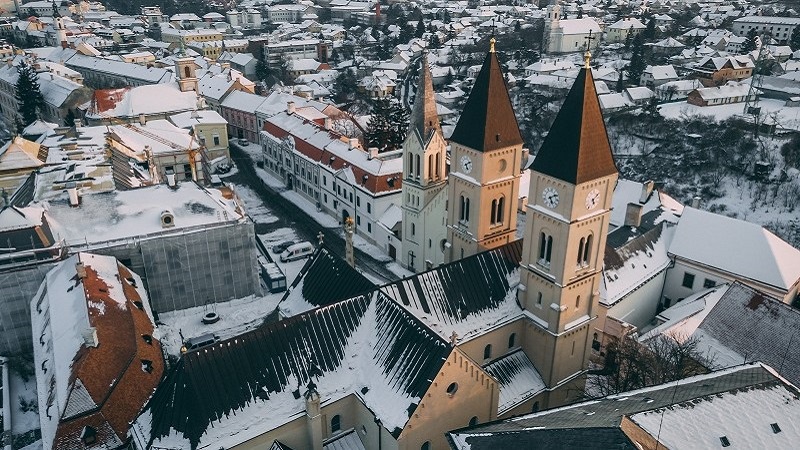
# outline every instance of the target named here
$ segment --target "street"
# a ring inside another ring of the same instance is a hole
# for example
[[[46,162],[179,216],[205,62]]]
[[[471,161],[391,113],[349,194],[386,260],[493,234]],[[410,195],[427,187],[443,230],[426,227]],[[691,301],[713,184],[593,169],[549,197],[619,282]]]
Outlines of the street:
[[[344,259],[345,243],[341,229],[334,229],[324,228],[302,209],[281,195],[261,180],[255,170],[255,164],[249,155],[232,142],[230,146],[231,158],[235,161],[238,173],[225,178],[226,182],[246,186],[256,193],[265,206],[270,210],[277,220],[266,223],[255,223],[255,232],[260,235],[266,234],[282,228],[292,228],[301,240],[306,240],[316,245],[318,233],[323,232],[325,246]],[[386,282],[397,280],[399,276],[388,269],[386,262],[377,260],[356,246],[355,251],[357,268],[372,279],[377,278]],[[286,280],[290,283],[294,280]]]

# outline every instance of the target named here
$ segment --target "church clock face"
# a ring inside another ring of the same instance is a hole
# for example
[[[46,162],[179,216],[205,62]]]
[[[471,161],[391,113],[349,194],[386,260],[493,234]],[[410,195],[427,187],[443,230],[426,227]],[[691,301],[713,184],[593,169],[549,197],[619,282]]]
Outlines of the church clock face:
[[[559,195],[556,189],[552,187],[548,187],[543,190],[542,194],[542,198],[545,206],[549,208],[554,208],[558,205],[559,201]]]
[[[467,174],[471,173],[473,165],[473,164],[469,156],[464,155],[460,159],[461,168],[463,172],[463,173]]]
[[[586,198],[585,205],[587,210],[591,210],[595,208],[600,202],[600,192],[596,189],[592,189],[588,194]]]

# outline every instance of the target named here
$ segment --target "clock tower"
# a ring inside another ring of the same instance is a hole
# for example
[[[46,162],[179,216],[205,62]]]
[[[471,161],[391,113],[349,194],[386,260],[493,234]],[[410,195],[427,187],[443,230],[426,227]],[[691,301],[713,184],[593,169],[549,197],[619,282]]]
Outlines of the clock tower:
[[[526,216],[519,299],[531,320],[527,331],[537,343],[529,355],[549,388],[582,382],[595,332],[595,321],[602,312],[599,303],[604,252],[609,225],[613,191],[618,177],[592,76],[588,51],[585,66],[580,72],[533,163]],[[570,398],[551,398],[550,406],[565,402]]]
[[[520,182],[523,142],[500,65],[494,49],[494,38],[491,39],[490,48],[450,140],[451,146],[451,167],[448,182],[447,243],[450,247],[445,252],[450,262],[485,250],[495,248],[515,240],[517,220],[516,212]]]

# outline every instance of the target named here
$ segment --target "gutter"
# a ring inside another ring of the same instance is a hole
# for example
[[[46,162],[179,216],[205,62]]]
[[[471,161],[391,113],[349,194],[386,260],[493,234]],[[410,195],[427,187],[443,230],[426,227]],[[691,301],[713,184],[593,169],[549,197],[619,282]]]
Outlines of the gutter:
[[[11,412],[10,401],[10,396],[9,371],[8,361],[5,357],[0,357],[0,368],[2,368],[2,385],[4,392],[2,396],[2,407],[4,428],[0,437],[0,444],[2,444],[4,450],[12,450]]]

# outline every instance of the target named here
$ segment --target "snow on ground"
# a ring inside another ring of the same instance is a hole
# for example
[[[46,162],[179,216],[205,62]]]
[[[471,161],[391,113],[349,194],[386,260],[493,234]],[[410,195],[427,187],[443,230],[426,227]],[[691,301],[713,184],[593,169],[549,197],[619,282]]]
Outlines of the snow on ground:
[[[306,258],[294,261],[284,262],[280,261],[280,255],[272,251],[272,246],[279,243],[289,240],[299,242],[300,240],[294,230],[290,228],[281,228],[259,236],[265,244],[273,260],[280,268],[283,272],[286,278],[287,286],[293,282],[306,262]],[[311,243],[316,245],[316,241]]]
[[[414,273],[404,268],[396,262],[391,262],[386,265],[386,269],[390,271],[396,275],[401,278],[406,278],[412,276]],[[385,280],[380,283],[380,284],[384,284]]]
[[[722,121],[736,115],[743,115],[744,103],[737,103],[702,107],[689,104],[685,102],[675,102],[661,105],[658,107],[660,114],[666,118],[679,119],[694,115],[711,117],[717,121]],[[784,100],[770,99],[760,99],[758,104],[762,110],[762,121],[764,116],[776,121],[779,127],[796,130],[800,130],[800,107],[787,107]]]
[[[238,335],[255,328],[262,324],[265,317],[274,311],[283,293],[276,293],[261,297],[252,296],[212,305],[200,306],[177,311],[162,313],[159,318],[162,345],[169,355],[179,355],[183,340],[202,335],[206,333],[212,333],[224,339]],[[220,318],[218,322],[206,325],[200,321],[206,312],[216,312]]]
[[[245,204],[245,210],[248,216],[256,223],[263,224],[275,223],[278,219],[271,210],[266,207],[260,197],[251,189],[243,185],[235,184],[231,183],[230,185]]]
[[[11,422],[12,428],[12,433],[16,435],[40,428],[38,409],[38,401],[35,378],[32,376],[26,381],[20,376],[18,372],[13,369],[9,371],[9,385],[10,383],[9,395],[12,412]],[[27,405],[36,405],[32,408],[23,408],[23,402]]]

